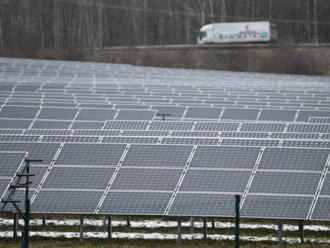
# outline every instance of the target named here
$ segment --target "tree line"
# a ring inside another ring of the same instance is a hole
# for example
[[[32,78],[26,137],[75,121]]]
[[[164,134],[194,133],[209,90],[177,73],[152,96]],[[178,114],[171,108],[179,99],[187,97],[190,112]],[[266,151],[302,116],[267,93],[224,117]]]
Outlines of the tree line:
[[[196,38],[200,27],[204,24],[218,22],[260,21],[267,20],[277,24],[279,37],[277,42],[284,44],[309,43],[330,43],[330,0],[324,0],[0,0],[0,50],[5,51],[46,50],[81,49],[98,48],[113,46],[154,45],[175,44],[189,44],[196,43]]]

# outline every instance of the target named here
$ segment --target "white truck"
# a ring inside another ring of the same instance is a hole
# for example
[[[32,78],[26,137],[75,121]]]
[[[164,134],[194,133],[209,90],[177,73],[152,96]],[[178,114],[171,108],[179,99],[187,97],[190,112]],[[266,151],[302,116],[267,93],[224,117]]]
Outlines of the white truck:
[[[247,43],[254,42],[252,43],[261,42],[269,42],[277,39],[277,30],[276,25],[266,21],[261,22],[245,22],[223,23],[214,23],[203,26],[200,30],[197,40],[197,44],[218,43]]]

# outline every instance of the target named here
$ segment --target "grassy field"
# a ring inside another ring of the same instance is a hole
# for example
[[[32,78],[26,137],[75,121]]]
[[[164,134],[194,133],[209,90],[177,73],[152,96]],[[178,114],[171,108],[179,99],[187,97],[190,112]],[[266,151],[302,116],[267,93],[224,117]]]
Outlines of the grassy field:
[[[223,248],[234,247],[233,241],[217,241],[207,240],[183,241],[181,245],[179,245],[174,241],[167,241],[139,240],[120,240],[92,239],[88,239],[84,240],[84,244],[80,245],[78,239],[71,239],[31,238],[30,248],[35,248],[75,248],[79,247],[88,248],[96,247],[105,248],[151,248],[170,248],[174,247],[197,248]],[[241,248],[267,248],[278,247],[278,244],[264,243],[248,243],[246,242],[241,244]],[[0,248],[13,248],[20,247],[20,240],[10,239],[0,239]],[[317,244],[289,245],[285,244],[281,247],[294,248],[326,248],[330,247],[330,245],[324,244]]]

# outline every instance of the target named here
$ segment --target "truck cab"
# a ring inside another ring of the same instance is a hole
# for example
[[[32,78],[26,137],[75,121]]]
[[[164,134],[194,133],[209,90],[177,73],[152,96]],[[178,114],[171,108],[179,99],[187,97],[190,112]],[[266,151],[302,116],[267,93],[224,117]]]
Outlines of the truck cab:
[[[201,28],[198,35],[197,42],[199,44],[211,43],[213,39],[213,25],[211,24],[207,25],[206,25]]]

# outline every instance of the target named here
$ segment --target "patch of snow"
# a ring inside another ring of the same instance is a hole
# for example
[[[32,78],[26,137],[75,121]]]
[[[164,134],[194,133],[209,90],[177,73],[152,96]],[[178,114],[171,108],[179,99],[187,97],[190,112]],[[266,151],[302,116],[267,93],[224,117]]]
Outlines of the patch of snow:
[[[177,227],[177,222],[173,221],[157,221],[146,220],[142,221],[131,221],[130,223],[132,228],[151,228],[149,229],[158,228],[164,228]],[[259,229],[278,230],[278,226],[273,224],[245,224],[243,223],[239,225],[243,229]],[[66,219],[64,220],[46,220],[47,224],[51,224],[57,226],[76,226],[80,224],[79,220],[71,219]],[[330,231],[330,227],[322,225],[304,225],[304,230],[317,231]],[[102,220],[98,220],[84,219],[84,225],[89,226],[103,226],[104,224]],[[234,228],[234,223],[228,222],[215,222],[215,227],[222,229],[230,228]],[[287,224],[283,224],[283,231],[295,231],[299,230],[298,226]],[[13,219],[0,219],[0,225],[7,226],[13,226]],[[42,226],[42,219],[34,219],[30,221],[30,225],[35,226]],[[112,221],[112,226],[117,227],[126,225],[126,221]],[[199,228],[203,228],[203,222],[195,222],[193,227]],[[190,227],[191,222],[182,222],[182,227]],[[20,219],[19,221],[19,225],[24,225],[24,221]],[[212,223],[208,222],[208,227],[211,228],[211,224]]]

